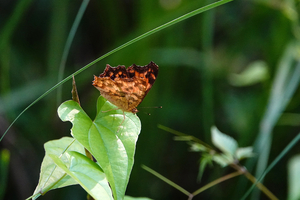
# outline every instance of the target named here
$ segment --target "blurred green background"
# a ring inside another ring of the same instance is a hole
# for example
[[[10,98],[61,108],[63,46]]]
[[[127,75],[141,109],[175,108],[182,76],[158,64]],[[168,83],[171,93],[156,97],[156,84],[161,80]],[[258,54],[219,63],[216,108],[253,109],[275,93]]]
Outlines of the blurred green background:
[[[217,165],[205,170],[201,182],[197,181],[200,155],[191,151],[186,143],[173,140],[174,135],[157,128],[159,124],[196,137],[211,145],[210,127],[215,124],[220,130],[236,139],[240,146],[252,146],[265,124],[269,127],[270,153],[265,160],[269,164],[300,131],[300,95],[297,81],[278,88],[273,85],[282,77],[287,84],[295,72],[299,51],[298,43],[300,31],[298,21],[299,2],[291,0],[241,0],[231,2],[190,18],[144,39],[102,60],[75,77],[82,106],[92,119],[96,112],[95,104],[99,93],[92,85],[93,76],[102,73],[106,65],[145,65],[152,61],[159,65],[159,75],[153,87],[140,106],[138,115],[142,122],[142,129],[137,145],[135,163],[126,194],[135,197],[143,196],[155,199],[187,199],[187,197],[141,168],[141,163],[148,166],[191,192],[212,181],[233,171],[228,167],[222,168]],[[17,0],[12,1],[0,0],[0,131],[1,135],[22,110],[43,93],[58,82],[58,74],[64,46],[71,27],[82,1],[58,0],[47,1]],[[214,2],[209,0],[115,0],[111,1],[95,0],[89,2],[71,46],[64,74],[64,78],[109,51],[141,34],[193,10]],[[71,123],[62,123],[57,116],[57,108],[63,101],[71,99],[71,80],[62,85],[62,101],[57,101],[57,89],[48,95],[23,114],[0,143],[0,149],[9,149],[10,157],[8,172],[3,166],[1,172],[2,199],[25,199],[32,194],[38,182],[40,165],[44,155],[43,144],[50,140],[57,139],[70,134]],[[279,199],[285,199],[289,196],[288,163],[289,159],[300,153],[300,146],[296,145],[275,167],[266,177],[264,183]],[[242,177],[224,182],[198,195],[194,199],[239,199],[251,185]],[[86,199],[86,193],[78,185],[49,192],[39,199]],[[285,96],[291,85],[295,89],[286,105],[277,99]],[[275,90],[272,101],[282,106],[275,114],[269,100]],[[161,105],[162,109],[141,108]],[[255,174],[256,167],[249,167],[250,173]],[[270,123],[268,117],[279,116]],[[260,199],[267,199],[262,194]]]

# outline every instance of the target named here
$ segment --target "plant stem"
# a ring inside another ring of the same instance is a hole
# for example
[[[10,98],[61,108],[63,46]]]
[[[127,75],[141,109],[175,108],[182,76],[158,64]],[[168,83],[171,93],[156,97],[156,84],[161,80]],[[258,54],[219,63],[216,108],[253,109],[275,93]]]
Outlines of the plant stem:
[[[263,193],[271,199],[274,200],[278,200],[278,198],[270,191],[261,183],[256,181],[258,180],[247,171],[244,175],[254,184],[256,184],[257,188],[259,188]]]
[[[163,181],[172,186],[175,188],[188,196],[189,196],[192,194],[180,186],[166,178],[160,174],[148,167],[144,165],[140,166],[145,170],[152,174]]]
[[[244,173],[245,172],[238,170],[240,171],[234,172],[232,173],[222,177],[211,182],[200,188],[191,194],[193,194],[193,196],[194,196],[202,192],[211,187],[216,185],[217,184],[229,179],[235,177]]]
[[[231,167],[232,167],[239,171],[243,172],[243,173],[247,179],[248,179],[258,188],[267,196],[271,199],[274,200],[278,200],[278,198],[269,190],[261,183],[250,173],[249,173],[247,169],[237,164],[232,164]]]

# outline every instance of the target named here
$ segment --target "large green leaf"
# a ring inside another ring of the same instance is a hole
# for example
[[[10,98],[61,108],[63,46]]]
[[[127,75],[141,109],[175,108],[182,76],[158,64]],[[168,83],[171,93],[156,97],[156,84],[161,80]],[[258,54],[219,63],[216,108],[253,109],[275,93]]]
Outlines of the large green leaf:
[[[57,156],[53,154],[48,154],[53,160],[57,166],[58,166],[63,170],[78,183],[95,199],[102,200],[111,200],[113,199],[111,191],[107,180],[105,175],[100,167],[94,162],[85,156],[77,152],[71,151],[67,152],[69,159],[69,167]]]
[[[53,161],[49,156],[50,154],[60,156],[68,146],[68,150],[75,151],[79,152],[83,154],[85,153],[84,148],[80,143],[76,141],[74,143],[74,139],[70,137],[64,137],[60,139],[47,142],[44,146],[46,154],[42,162],[39,182],[33,194],[35,200],[37,198],[41,195],[45,193],[50,190],[76,184],[78,183],[65,173],[65,171],[57,167]],[[68,166],[69,160],[67,155],[63,154],[60,159]],[[72,143],[70,147],[69,145]]]
[[[100,96],[97,102],[97,115],[94,121],[91,120],[77,102],[71,101],[64,102],[58,109],[59,118],[64,121],[70,121],[73,125],[72,130],[72,134],[86,149],[90,151],[97,160],[99,164],[104,171],[112,189],[115,199],[123,199],[129,178],[133,165],[136,142],[141,128],[141,124],[139,118],[135,115],[133,113],[125,112],[125,119],[122,111],[102,97]]]

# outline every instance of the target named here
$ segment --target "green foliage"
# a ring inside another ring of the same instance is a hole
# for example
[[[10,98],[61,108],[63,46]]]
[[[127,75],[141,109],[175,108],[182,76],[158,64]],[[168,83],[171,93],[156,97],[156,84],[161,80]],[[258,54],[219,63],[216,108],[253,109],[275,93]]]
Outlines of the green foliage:
[[[94,121],[91,120],[77,103],[73,101],[68,101],[62,104],[58,109],[58,114],[63,121],[69,121],[73,124],[72,133],[73,137],[77,140],[94,156],[106,175],[116,199],[122,199],[125,193],[126,188],[133,165],[136,142],[141,128],[140,120],[132,113],[125,113],[126,117],[121,110],[117,110],[116,107],[100,96],[97,102],[97,114]],[[121,126],[119,131],[119,125]],[[124,116],[125,118],[123,123]]]
[[[146,166],[142,166],[142,168],[176,189],[186,195],[191,199],[202,192],[222,182],[235,177],[243,174],[251,181],[257,183],[259,188],[269,197],[274,200],[277,199],[271,192],[260,183],[258,183],[252,175],[242,166],[238,163],[241,159],[253,156],[252,147],[238,148],[237,142],[231,137],[222,133],[215,127],[211,127],[212,143],[222,152],[219,152],[195,137],[186,135],[177,131],[172,130],[169,128],[160,125],[160,128],[180,136],[175,137],[177,141],[187,141],[191,146],[191,150],[197,152],[201,152],[201,160],[199,169],[198,180],[201,180],[203,174],[205,169],[208,164],[212,165],[212,161],[214,161],[223,167],[230,165],[232,167],[237,171],[233,173],[229,174],[211,182],[203,186],[197,190],[191,193],[167,178],[157,172]]]
[[[193,151],[198,152],[202,152],[203,154],[201,157],[200,174],[202,174],[205,168],[206,164],[210,164],[212,160],[213,161],[214,161],[223,167],[227,166],[243,159],[246,158],[252,157],[254,155],[252,147],[238,147],[237,141],[233,138],[219,131],[216,127],[212,127],[211,130],[212,142],[216,148],[220,150],[221,152],[216,151],[215,149],[209,148],[208,147],[194,141],[190,143],[192,152]]]
[[[211,129],[212,137],[212,143],[218,148],[225,154],[227,154],[231,156],[232,157],[234,157],[238,146],[237,142],[231,137],[220,132],[216,127],[212,127]]]
[[[39,182],[33,194],[34,199],[38,198],[42,194],[46,193],[47,191],[71,185],[78,184],[73,178],[66,174],[65,170],[62,169],[58,167],[57,168],[55,163],[51,157],[60,157],[61,162],[65,163],[69,168],[70,164],[70,156],[66,154],[63,154],[66,149],[69,151],[76,151],[80,153],[84,154],[84,148],[78,141],[74,141],[74,139],[69,137],[62,137],[64,138],[47,142],[44,146],[45,150],[45,156],[42,162],[40,173],[40,177]]]
[[[197,137],[206,142],[211,141],[210,127],[216,123],[222,132],[227,133],[242,146],[253,146],[254,156],[245,163],[246,169],[251,173],[256,172],[257,180],[263,173],[265,178],[264,183],[279,199],[297,198],[290,176],[297,176],[297,169],[286,176],[287,164],[285,159],[274,162],[270,159],[280,155],[287,143],[294,140],[299,126],[300,95],[299,90],[299,4],[296,0],[282,1],[277,0],[235,1],[219,1],[207,7],[212,1],[176,1],[81,1],[88,4],[86,11],[78,11],[81,2],[62,1],[58,0],[48,1],[17,0],[13,1],[1,2],[0,39],[0,127],[1,147],[8,149],[11,154],[9,173],[17,176],[8,176],[4,199],[24,199],[35,189],[37,170],[44,155],[40,148],[47,141],[57,138],[68,131],[70,123],[60,123],[55,110],[59,104],[57,96],[50,92],[61,86],[61,99],[70,99],[70,85],[64,85],[75,73],[81,100],[89,117],[95,114],[94,103],[99,93],[91,86],[92,76],[101,73],[107,63],[115,66],[120,64],[128,66],[134,63],[142,66],[152,60],[160,66],[160,73],[155,85],[141,106],[164,106],[161,110],[150,109],[151,117],[138,113],[143,123],[142,134],[137,145],[135,164],[145,163],[173,180],[181,179],[186,189],[194,187],[192,178],[197,176],[197,159],[186,150],[186,146],[171,142],[169,138],[154,126],[159,123],[192,135],[184,138],[188,142]],[[173,199],[180,198],[177,193],[147,176],[144,171],[137,167],[132,170],[131,178],[126,193],[135,196],[148,196],[154,199]],[[227,164],[229,159],[239,160],[252,153],[252,148],[236,148],[235,158],[221,150],[233,151],[232,146],[218,142],[221,147],[216,150],[212,147],[195,143],[190,147],[201,152],[200,172],[209,163],[213,163],[212,154],[220,158],[220,163]],[[239,181],[233,180],[201,194],[200,199],[241,199],[249,187],[248,181],[242,176]],[[80,190],[65,189],[56,190],[42,197],[42,199],[63,199],[72,199],[87,195]],[[201,183],[206,183],[226,173],[228,168],[206,168],[203,172]],[[68,37],[70,51],[62,53],[69,32],[75,39],[72,45]],[[71,30],[74,19],[82,15],[77,31]],[[286,157],[298,154],[299,148],[296,144],[293,149],[289,149]],[[56,83],[59,75],[61,79],[62,74],[69,74],[62,82]],[[273,169],[265,173],[271,162]],[[113,130],[118,129],[119,124],[115,123]],[[250,199],[260,199],[257,194]],[[122,120],[121,112],[116,121]],[[6,179],[1,175],[1,181]],[[284,186],[288,181],[289,187]],[[181,170],[188,166],[188,170]]]
[[[253,152],[253,147],[241,147],[237,149],[235,155],[238,160],[241,160],[245,158],[253,157],[255,154]]]
[[[72,141],[72,138],[64,138],[60,140],[49,142],[45,144],[45,148],[46,154],[42,163],[40,178],[39,183],[34,193],[34,199],[50,190],[76,184],[80,184],[94,199],[112,199],[111,189],[115,199],[123,199],[131,171],[133,166],[136,142],[141,128],[140,121],[137,116],[132,113],[127,113],[125,115],[113,105],[101,96],[97,100],[97,114],[95,120],[90,119],[77,102],[73,101],[64,102],[58,109],[58,115],[64,121],[70,121],[73,125],[71,133],[76,140]],[[97,161],[97,164],[87,158],[85,154],[84,148],[88,150],[94,157]],[[63,153],[65,149],[67,152]],[[119,131],[119,125],[121,126]]]
[[[240,160],[244,158],[251,157],[253,156],[253,151],[252,147],[238,148],[238,145],[236,140],[229,136],[219,131],[216,127],[212,127],[211,131],[212,133],[212,142],[216,147],[222,151],[222,154],[213,155],[213,160],[222,166],[226,166],[235,162],[235,159]]]
[[[220,152],[213,148],[201,141],[201,142],[197,141],[191,136],[181,136],[180,138],[184,139],[185,141],[189,141],[191,151],[197,152],[201,152],[201,160],[199,168],[198,180],[200,180],[202,176],[207,165],[212,165],[213,161],[220,165],[220,166],[224,167],[229,165],[238,163],[240,160],[254,156],[253,149],[252,147],[238,147],[237,141],[233,138],[221,132],[214,126],[211,129],[212,142],[216,148],[220,150]]]
[[[59,168],[60,168],[79,184],[95,199],[112,199],[112,193],[105,175],[100,167],[95,163],[85,156],[79,153],[72,151],[68,151],[66,155],[69,157],[69,166],[62,162],[60,158],[53,154],[48,154]]]

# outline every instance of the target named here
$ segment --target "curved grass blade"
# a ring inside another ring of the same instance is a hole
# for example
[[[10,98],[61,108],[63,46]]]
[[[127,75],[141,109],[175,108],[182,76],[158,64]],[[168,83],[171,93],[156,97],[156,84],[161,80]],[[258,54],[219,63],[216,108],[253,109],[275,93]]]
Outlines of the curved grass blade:
[[[102,56],[93,61],[88,64],[67,77],[55,85],[39,97],[28,106],[17,116],[6,130],[2,136],[0,140],[1,141],[8,131],[21,115],[41,99],[61,85],[72,78],[73,77],[87,69],[101,60],[122,49],[132,44],[136,43],[136,42],[149,36],[170,26],[203,12],[224,4],[234,0],[222,0],[217,2],[216,2],[190,12],[175,19],[170,21],[139,36],[110,51]]]
[[[59,69],[58,78],[58,82],[62,80],[63,78],[64,73],[65,69],[65,66],[70,49],[71,45],[80,22],[86,9],[89,2],[89,0],[83,0],[75,19],[68,36],[63,53]],[[58,87],[57,94],[57,103],[59,103],[61,102],[62,94],[62,87]]]

